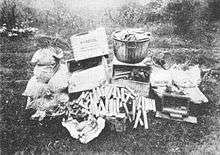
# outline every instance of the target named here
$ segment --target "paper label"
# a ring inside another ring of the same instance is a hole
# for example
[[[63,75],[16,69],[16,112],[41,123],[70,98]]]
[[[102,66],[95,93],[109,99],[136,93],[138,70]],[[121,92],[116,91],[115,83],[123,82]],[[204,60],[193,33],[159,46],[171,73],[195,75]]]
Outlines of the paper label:
[[[104,28],[99,28],[97,29],[89,32],[85,34],[79,35],[75,35],[71,37],[71,43],[73,50],[74,55],[74,59],[77,61],[95,57],[105,55],[109,54],[108,53],[108,45],[106,33]]]

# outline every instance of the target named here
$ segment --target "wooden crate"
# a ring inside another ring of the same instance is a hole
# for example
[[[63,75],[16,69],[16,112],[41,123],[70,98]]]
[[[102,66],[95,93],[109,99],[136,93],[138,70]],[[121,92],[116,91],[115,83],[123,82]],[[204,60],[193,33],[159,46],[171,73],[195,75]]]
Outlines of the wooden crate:
[[[135,92],[136,93],[143,96],[147,97],[149,96],[150,84],[148,83],[136,81],[131,80],[119,79],[117,80],[112,80],[112,84],[113,83],[119,86],[126,87],[126,86],[134,90]]]
[[[70,78],[69,83],[68,89],[69,93],[74,93],[82,91],[89,90],[106,83],[109,83],[111,73],[109,73],[107,63],[107,61],[105,57],[102,57],[99,65],[89,68],[78,70],[73,72]]]

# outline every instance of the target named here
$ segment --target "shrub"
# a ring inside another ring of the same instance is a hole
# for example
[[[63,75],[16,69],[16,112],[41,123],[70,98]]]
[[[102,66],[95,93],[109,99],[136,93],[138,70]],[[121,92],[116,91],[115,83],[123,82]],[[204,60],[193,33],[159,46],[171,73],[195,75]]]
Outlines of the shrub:
[[[65,8],[67,8],[63,3],[56,1],[54,1],[54,8],[47,10],[43,10],[38,13],[38,16],[36,16],[38,22],[37,23],[38,28],[44,32],[41,33],[45,33],[52,36],[59,35],[65,38],[70,38],[71,35],[75,33],[80,31],[85,28],[85,25],[83,20],[79,16],[75,15],[67,9]]]
[[[36,32],[37,29],[32,27],[30,27],[33,22],[35,13],[35,10],[31,8],[25,6],[15,0],[4,0],[1,5],[0,10],[0,36],[3,37],[15,38],[22,37],[27,37],[30,35],[31,35]]]
[[[213,41],[213,37],[210,36],[211,25],[210,20],[210,10],[207,4],[209,4],[202,1],[194,0],[183,0],[179,1],[171,1],[168,5],[166,9],[166,19],[167,19],[175,25],[174,30],[174,34],[178,35],[187,40],[192,40],[193,42],[192,43],[196,45],[196,44],[200,44],[206,47],[210,46],[212,41]]]
[[[212,21],[216,21],[220,20],[220,1],[218,0],[209,0],[208,2],[208,6],[210,14],[210,16],[209,20]]]
[[[113,12],[109,10],[108,11],[107,13],[111,21],[114,23],[124,27],[133,27],[139,24],[142,24],[143,22],[142,15],[143,17],[143,10],[144,12],[143,6],[141,6],[135,3],[131,3],[124,5],[120,8],[117,10]]]
[[[108,11],[108,15],[112,22],[124,27],[134,27],[146,25],[149,22],[158,22],[162,21],[164,17],[163,16],[160,11],[162,6],[162,3],[159,1],[153,1],[151,2],[150,2],[145,6],[140,5],[136,3],[129,3],[124,5],[120,8],[114,13],[110,11]]]

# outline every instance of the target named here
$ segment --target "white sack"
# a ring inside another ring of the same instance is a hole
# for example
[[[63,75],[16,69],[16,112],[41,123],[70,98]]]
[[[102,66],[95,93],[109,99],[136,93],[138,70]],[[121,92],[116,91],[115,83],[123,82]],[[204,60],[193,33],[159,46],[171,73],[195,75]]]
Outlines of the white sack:
[[[186,72],[191,78],[190,78],[193,84],[198,86],[201,82],[201,68],[200,70],[199,65],[194,65],[196,66],[190,66],[188,71],[187,69]]]
[[[61,64],[58,69],[58,70],[54,75],[49,81],[48,84],[50,89],[54,92],[61,91],[68,87],[68,83],[70,75],[70,72],[69,74],[67,64]]]
[[[79,123],[76,119],[70,118],[66,121],[63,121],[62,124],[70,133],[72,137],[78,139],[83,143],[87,143],[89,142],[98,136],[104,128],[105,126],[105,120],[102,118],[100,117],[96,120],[93,116],[91,119],[91,117],[86,121],[84,121]]]
[[[46,111],[38,111],[38,109],[35,113],[35,114],[32,115],[31,118],[34,119],[38,118],[39,121],[42,121],[46,116]]]
[[[172,85],[172,81],[174,81],[174,83],[181,87],[194,87],[199,85],[201,81],[201,77],[200,76],[201,72],[198,65],[193,66],[189,67],[189,69],[184,71],[180,68],[176,67],[174,67],[168,70],[165,70],[161,68],[158,68],[154,67],[150,76],[150,81],[152,86],[161,86]]]
[[[69,95],[65,93],[56,93],[55,92],[54,97],[57,101],[57,102],[61,103],[65,103],[69,101]]]
[[[28,82],[25,90],[23,94],[21,95],[32,97],[33,99],[36,98],[43,96],[49,89],[48,90],[48,85],[44,83],[40,82],[38,81],[40,80],[37,80],[36,76],[33,76]]]
[[[82,137],[80,139],[81,142],[85,144],[91,141],[95,138],[98,137],[98,136],[104,128],[105,126],[105,120],[103,118],[99,117],[97,120],[97,126],[92,130],[91,130],[88,132],[82,135]]]
[[[26,107],[26,109],[29,109],[30,108],[38,110],[43,111],[49,110],[58,105],[60,103],[54,98],[50,99],[43,97],[35,99],[33,99],[33,100],[29,106],[30,107]]]
[[[32,63],[40,65],[50,65],[55,64],[55,57],[59,59],[62,57],[63,53],[62,51],[58,51],[61,53],[57,54],[56,55],[56,51],[55,49],[51,47],[52,48],[46,48],[37,50],[33,56],[31,62]]]
[[[71,118],[70,120],[70,118],[67,120],[62,122],[62,124],[69,132],[71,136],[72,137],[76,139],[80,138],[79,137],[80,132],[78,130],[77,132],[77,127],[79,124],[79,122],[75,119]]]
[[[58,66],[54,65],[56,66],[49,65],[51,66],[42,66],[36,65],[34,69],[34,76],[40,81],[46,83],[52,78],[56,71],[56,67]]]
[[[193,66],[189,67],[189,69],[184,71],[185,70],[179,69],[171,69],[172,78],[175,84],[179,85],[177,86],[186,87],[195,87],[199,85],[201,81],[201,75],[200,77],[201,72],[198,65]]]
[[[166,70],[159,68],[154,67],[152,70],[152,72],[150,76],[150,82],[152,86],[162,86],[171,85],[172,83],[172,79],[171,74],[169,70]]]
[[[184,93],[186,93],[186,95],[190,98],[192,102],[197,103],[204,103],[208,102],[208,100],[204,94],[202,93],[198,87],[194,87],[192,88],[188,88],[184,89]]]

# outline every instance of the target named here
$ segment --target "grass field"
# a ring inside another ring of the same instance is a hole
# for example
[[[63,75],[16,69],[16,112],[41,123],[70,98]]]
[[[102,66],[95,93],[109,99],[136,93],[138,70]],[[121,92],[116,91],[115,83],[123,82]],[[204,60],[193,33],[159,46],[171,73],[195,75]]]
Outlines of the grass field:
[[[41,122],[30,120],[30,116],[34,111],[24,109],[26,102],[26,98],[21,95],[25,88],[28,80],[32,74],[32,67],[28,64],[34,51],[36,49],[31,42],[8,42],[8,44],[1,45],[1,54],[0,75],[1,79],[0,84],[1,103],[0,107],[1,115],[0,114],[1,122],[0,128],[1,132],[1,154],[11,154],[17,151],[33,152],[36,153],[43,152],[60,153],[69,151],[78,154],[85,152],[103,152],[131,154],[138,152],[149,154],[201,154],[204,152],[208,154],[218,154],[220,151],[219,145],[220,113],[219,104],[217,103],[220,91],[218,87],[220,80],[215,74],[202,79],[201,89],[209,99],[210,102],[199,109],[202,114],[198,117],[199,123],[197,124],[193,124],[160,119],[155,118],[152,113],[149,115],[150,119],[149,125],[150,129],[146,130],[141,127],[134,130],[130,125],[125,133],[118,133],[111,131],[107,124],[106,127],[99,137],[87,144],[81,144],[78,140],[72,139],[68,132],[61,124],[59,118],[50,120],[49,118]],[[201,50],[200,55],[204,56],[201,62],[196,59],[195,62],[199,62],[207,66],[213,66],[213,62],[208,59],[203,55],[205,50]],[[184,55],[185,49],[178,49],[176,53],[176,58],[181,57],[180,54]]]

